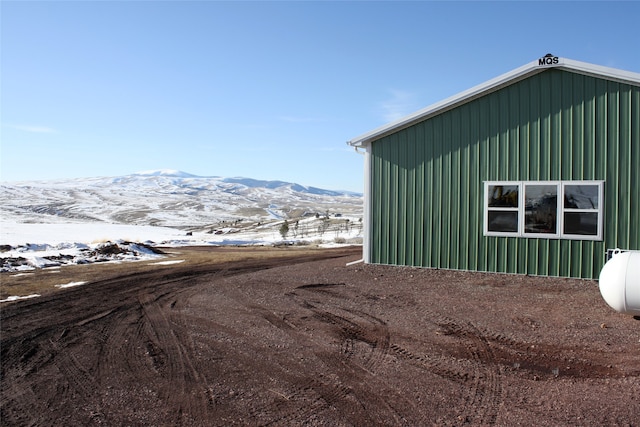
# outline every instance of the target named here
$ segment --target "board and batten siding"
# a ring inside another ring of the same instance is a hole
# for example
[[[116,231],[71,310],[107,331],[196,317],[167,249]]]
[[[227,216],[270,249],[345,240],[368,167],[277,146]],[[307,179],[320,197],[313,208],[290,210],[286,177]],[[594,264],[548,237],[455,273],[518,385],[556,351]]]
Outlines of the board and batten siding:
[[[369,256],[372,263],[509,273],[585,278],[597,278],[605,260],[607,248],[640,249],[640,87],[562,70],[549,69],[429,118],[374,141],[370,147],[371,175]],[[604,180],[604,241],[483,236],[483,181],[521,181],[526,180]]]

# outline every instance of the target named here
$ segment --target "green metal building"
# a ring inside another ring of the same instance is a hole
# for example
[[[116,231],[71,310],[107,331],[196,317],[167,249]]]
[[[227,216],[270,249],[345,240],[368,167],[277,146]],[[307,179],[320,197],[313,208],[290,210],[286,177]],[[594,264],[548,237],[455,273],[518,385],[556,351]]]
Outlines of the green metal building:
[[[435,268],[597,279],[608,249],[640,250],[640,74],[547,55],[508,73],[349,141],[365,157],[365,230],[363,260],[368,263],[415,266]]]

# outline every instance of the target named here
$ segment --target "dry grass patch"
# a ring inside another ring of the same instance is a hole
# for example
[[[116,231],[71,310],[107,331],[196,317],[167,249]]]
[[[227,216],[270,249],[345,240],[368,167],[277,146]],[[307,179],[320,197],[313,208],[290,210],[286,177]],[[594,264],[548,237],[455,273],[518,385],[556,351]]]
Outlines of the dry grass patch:
[[[19,273],[0,273],[0,299],[5,299],[10,296],[25,296],[35,294],[43,295],[60,290],[60,285],[82,282],[88,283],[111,278],[127,274],[139,273],[161,269],[170,270],[174,268],[223,265],[232,261],[286,257],[294,255],[307,255],[324,249],[309,246],[301,247],[292,246],[284,247],[208,247],[159,248],[165,252],[165,256],[153,260],[114,262],[109,262],[38,269]]]

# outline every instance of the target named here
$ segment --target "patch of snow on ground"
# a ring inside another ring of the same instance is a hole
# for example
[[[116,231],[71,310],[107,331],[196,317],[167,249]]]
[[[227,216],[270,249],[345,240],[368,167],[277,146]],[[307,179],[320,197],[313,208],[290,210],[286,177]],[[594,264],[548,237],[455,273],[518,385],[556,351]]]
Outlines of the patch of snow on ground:
[[[4,299],[0,300],[0,303],[7,302],[17,301],[17,300],[34,298],[35,297],[40,297],[40,295],[38,294],[30,294],[32,295],[22,296],[10,296]]]
[[[58,268],[65,265],[82,264],[88,264],[98,262],[118,262],[127,261],[150,260],[165,257],[146,244],[125,242],[119,241],[94,244],[58,245],[54,246],[48,245],[35,245],[35,250],[33,245],[22,245],[6,248],[0,255],[0,272],[19,272],[33,270],[39,268]]]
[[[169,265],[178,264],[183,262],[186,260],[174,260],[170,261],[164,261],[152,263],[151,265]]]
[[[55,285],[55,287],[60,288],[66,288],[84,285],[84,284],[88,282],[83,281],[80,281],[76,282],[72,282],[65,284]]]

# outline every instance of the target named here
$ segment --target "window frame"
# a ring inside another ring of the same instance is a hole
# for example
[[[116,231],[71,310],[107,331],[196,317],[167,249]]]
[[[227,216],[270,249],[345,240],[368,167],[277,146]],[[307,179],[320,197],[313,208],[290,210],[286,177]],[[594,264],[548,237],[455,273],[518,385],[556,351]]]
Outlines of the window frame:
[[[484,190],[483,205],[483,236],[538,238],[549,239],[586,240],[603,241],[604,215],[604,180],[581,180],[549,181],[485,181],[483,186]],[[526,186],[556,186],[556,228],[555,233],[538,233],[526,232],[525,226],[526,216],[525,194]],[[564,201],[566,186],[579,186],[577,185],[597,186],[597,208],[565,208]],[[574,234],[565,232],[565,213],[595,213],[597,220],[597,233],[593,235]],[[489,207],[489,188],[494,186],[517,186],[518,196],[518,208]],[[499,212],[518,212],[517,232],[511,232],[489,231],[489,215],[490,211]]]
[[[522,237],[537,238],[542,238],[557,239],[561,237],[561,228],[560,217],[561,213],[559,200],[563,200],[561,192],[561,181],[521,181],[522,203],[522,220],[520,231]],[[556,207],[555,212],[556,216],[555,233],[546,233],[526,232],[526,186],[551,186],[556,188]]]
[[[604,181],[561,181],[562,191],[562,208],[561,212],[562,216],[561,230],[563,238],[575,240],[603,240],[604,214]],[[565,208],[564,203],[565,187],[572,185],[593,185],[598,187],[598,203],[597,208],[593,209],[579,208]],[[565,233],[565,212],[584,213],[597,213],[597,232],[595,236],[591,235],[585,235]]]
[[[485,235],[495,235],[512,237],[516,237],[520,236],[520,210],[522,203],[522,194],[519,182],[497,181],[487,181],[484,186],[484,229]],[[494,185],[510,186],[514,186],[518,187],[518,206],[514,208],[512,207],[489,207],[489,187]],[[489,222],[488,219],[490,211],[497,212],[517,212],[517,217],[518,227],[516,232],[506,232],[488,231]]]

